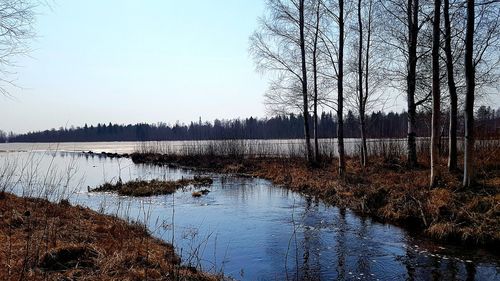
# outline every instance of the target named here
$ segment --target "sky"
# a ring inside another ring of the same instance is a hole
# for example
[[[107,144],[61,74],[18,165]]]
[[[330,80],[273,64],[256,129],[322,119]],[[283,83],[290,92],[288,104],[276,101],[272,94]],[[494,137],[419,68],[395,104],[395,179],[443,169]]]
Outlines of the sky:
[[[263,94],[267,87],[267,79],[257,72],[248,51],[249,37],[257,27],[257,18],[264,13],[263,1],[251,0],[195,0],[191,1],[161,0],[138,1],[134,0],[67,0],[55,2],[50,8],[39,9],[36,26],[37,37],[30,45],[33,50],[28,57],[17,58],[16,77],[17,88],[11,90],[11,98],[0,97],[0,130],[19,133],[73,125],[78,126],[109,122],[121,124],[144,122],[150,123],[163,122],[169,123],[197,121],[200,117],[204,120],[223,119],[253,116],[264,116]]]
[[[16,87],[9,87],[11,97],[0,96],[0,130],[18,133],[64,127],[79,126],[110,122],[118,124],[153,123],[163,122],[168,124],[187,123],[191,121],[240,118],[266,116],[264,100],[268,79],[256,70],[248,51],[250,35],[257,29],[258,18],[264,14],[264,0],[193,0],[189,1],[169,0],[52,0],[50,7],[39,8],[35,29],[38,36],[29,44],[33,51],[27,56],[15,58],[17,67],[13,69]],[[383,110],[403,111],[405,102],[402,95],[391,95],[392,99],[383,106]],[[493,104],[500,105],[500,95],[496,94],[492,100]]]

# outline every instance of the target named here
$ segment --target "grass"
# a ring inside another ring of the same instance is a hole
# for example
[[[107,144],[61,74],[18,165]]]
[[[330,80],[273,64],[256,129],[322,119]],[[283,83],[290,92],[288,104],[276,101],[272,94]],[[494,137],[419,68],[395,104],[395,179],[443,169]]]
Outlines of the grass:
[[[41,199],[22,198],[6,193],[1,193],[0,204],[0,280],[216,280],[215,276],[210,276],[195,269],[180,265],[180,258],[176,255],[173,246],[151,236],[143,225],[128,223],[115,217],[104,215],[80,206],[72,206],[66,201],[57,204]]]
[[[182,179],[175,181],[171,181],[153,180],[149,181],[137,180],[124,183],[120,181],[116,183],[106,183],[96,188],[91,190],[91,192],[115,192],[123,196],[146,197],[150,196],[170,194],[175,192],[178,189],[184,188],[191,185],[195,187],[209,186],[214,182],[210,177],[196,176],[192,179]]]
[[[482,146],[476,153],[477,183],[474,188],[465,190],[461,188],[462,171],[451,172],[447,171],[445,155],[440,160],[441,175],[437,188],[429,189],[429,158],[423,145],[421,149],[419,167],[414,169],[406,167],[402,151],[391,144],[381,147],[369,158],[369,166],[362,168],[357,157],[348,157],[347,162],[347,174],[343,179],[337,176],[337,159],[325,157],[317,167],[311,168],[302,157],[233,157],[225,155],[216,156],[210,155],[190,155],[147,153],[137,153],[130,155],[135,163],[151,163],[161,165],[170,165],[195,168],[207,171],[236,174],[264,178],[295,191],[318,197],[328,203],[341,207],[349,208],[361,214],[370,216],[380,220],[416,229],[428,236],[437,239],[477,245],[494,246],[490,249],[500,249],[500,222],[498,218],[500,213],[500,145],[491,145]]]

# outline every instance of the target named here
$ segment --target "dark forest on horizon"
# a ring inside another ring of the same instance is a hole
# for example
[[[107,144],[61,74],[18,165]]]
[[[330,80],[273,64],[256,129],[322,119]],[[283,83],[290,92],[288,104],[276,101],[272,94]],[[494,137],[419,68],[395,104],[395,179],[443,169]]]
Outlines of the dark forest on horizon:
[[[142,123],[131,125],[125,125],[100,123],[94,126],[86,124],[82,127],[61,128],[16,135],[0,132],[0,142],[81,142],[104,141],[151,141],[174,140],[207,140],[230,139],[300,139],[304,136],[302,115],[289,114],[267,118],[257,118],[251,117],[243,119],[219,120],[217,119],[213,122],[192,122],[188,124],[179,124],[169,125],[165,123],[151,124]],[[399,113],[392,112],[386,113],[379,111],[367,115],[367,137],[372,138],[405,138],[407,133],[407,112]],[[485,137],[498,134],[500,129],[500,109],[496,110],[482,105],[477,111],[477,126],[481,136]],[[335,138],[337,130],[336,115],[331,113],[321,113],[319,120],[318,133],[319,138]],[[345,138],[360,138],[358,117],[350,110],[345,117],[344,124]],[[431,124],[431,113],[418,113],[418,136],[430,136]],[[443,125],[442,136],[448,136],[446,126],[448,122],[445,118],[441,121]],[[463,117],[459,121],[463,123]]]

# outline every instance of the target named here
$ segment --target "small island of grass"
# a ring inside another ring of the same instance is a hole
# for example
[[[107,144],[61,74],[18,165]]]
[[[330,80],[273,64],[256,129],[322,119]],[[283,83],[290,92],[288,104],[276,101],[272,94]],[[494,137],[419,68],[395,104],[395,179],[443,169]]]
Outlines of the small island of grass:
[[[191,179],[182,179],[174,181],[154,180],[149,181],[143,180],[136,180],[123,183],[121,180],[116,183],[106,183],[94,189],[90,190],[90,192],[115,192],[120,195],[125,196],[144,197],[171,194],[175,192],[176,190],[190,186],[201,187],[210,186],[213,182],[212,178],[205,176],[196,176]]]

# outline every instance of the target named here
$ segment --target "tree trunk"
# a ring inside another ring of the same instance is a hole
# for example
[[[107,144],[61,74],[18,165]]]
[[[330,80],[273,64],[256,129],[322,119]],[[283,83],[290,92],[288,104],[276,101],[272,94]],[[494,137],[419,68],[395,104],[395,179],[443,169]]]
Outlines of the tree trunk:
[[[320,1],[318,1],[318,6],[316,10],[316,18],[315,35],[313,45],[313,68],[314,90],[314,161],[316,164],[319,159],[319,150],[318,129],[318,114],[317,110],[318,104],[318,82],[317,61],[317,57],[319,32],[320,16]]]
[[[360,128],[361,138],[362,162],[363,167],[366,167],[368,162],[367,144],[366,137],[366,122],[365,113],[364,110],[361,116],[360,114]]]
[[[301,57],[302,71],[302,87],[303,103],[304,125],[304,132],[306,145],[307,161],[311,164],[313,160],[311,145],[310,140],[309,119],[308,100],[307,77],[306,54],[305,50],[305,46],[304,25],[305,27],[304,18],[304,0],[299,0],[299,18],[300,40]]]
[[[369,71],[370,49],[371,43],[372,21],[372,12],[373,0],[369,0],[369,5],[368,17],[367,36],[366,48],[365,63],[365,95],[363,103],[363,115],[362,113],[363,118],[361,123],[362,143],[363,148],[365,152],[365,166],[368,165],[368,152],[367,147],[366,124],[366,109],[369,92]]]
[[[447,76],[450,99],[449,134],[448,144],[449,148],[448,161],[448,169],[451,171],[455,171],[457,168],[457,100],[457,93],[456,86],[454,78],[454,72],[453,59],[451,45],[451,27],[449,11],[449,0],[444,0],[444,10],[445,36],[445,52],[446,56]]]
[[[364,102],[365,98],[363,92],[363,32],[363,28],[361,10],[361,5],[362,1],[358,0],[357,12],[358,12],[359,39],[358,54],[358,85],[359,97],[358,102],[359,110],[361,141],[361,163],[364,168],[366,165],[366,151],[365,144],[366,142],[364,128],[364,111],[365,107]]]
[[[474,103],[475,81],[475,72],[473,60],[474,27],[474,22],[475,12],[474,10],[475,0],[467,0],[467,20],[465,50],[465,68],[466,88],[465,111],[465,140],[464,163],[464,168],[463,187],[470,187],[474,182],[474,140],[475,142],[474,133]]]
[[[343,113],[343,66],[344,44],[344,0],[339,0],[339,52],[338,59],[339,57],[338,66],[338,98],[337,123],[338,121],[337,130],[338,145],[339,163],[339,175],[342,176],[345,174],[345,155],[344,142]]]
[[[430,186],[432,187],[436,186],[437,180],[439,176],[438,162],[439,158],[438,152],[439,148],[438,145],[439,141],[440,125],[440,72],[439,59],[440,37],[440,14],[441,0],[434,0],[433,44],[432,51],[432,119],[431,142],[431,171]]]
[[[417,164],[416,139],[416,106],[415,101],[416,79],[417,51],[418,25],[418,16],[419,4],[418,0],[408,0],[408,11],[407,11],[409,35],[408,49],[409,53],[408,62],[407,91],[408,121],[407,151],[407,159],[409,167],[415,167]]]
[[[313,115],[314,129],[313,127],[314,133],[314,158],[313,160],[316,164],[319,160],[319,150],[318,121],[318,109],[317,111],[318,106],[317,102],[318,102],[317,81],[317,73],[316,66],[314,66],[314,84],[315,82],[314,89],[314,102]]]

